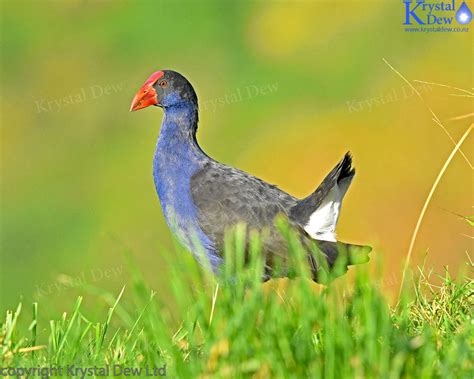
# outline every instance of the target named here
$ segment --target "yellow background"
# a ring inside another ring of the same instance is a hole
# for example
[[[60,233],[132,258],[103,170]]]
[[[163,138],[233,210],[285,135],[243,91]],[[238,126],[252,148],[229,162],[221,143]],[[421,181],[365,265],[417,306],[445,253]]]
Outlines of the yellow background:
[[[184,74],[193,84],[201,102],[199,140],[205,151],[217,160],[245,170],[301,198],[311,192],[348,149],[353,153],[357,174],[344,203],[338,229],[340,240],[374,245],[373,258],[382,257],[387,270],[386,291],[395,291],[418,215],[436,176],[455,145],[433,120],[425,104],[409,90],[406,83],[382,61],[383,57],[408,79],[440,83],[473,91],[473,33],[404,33],[404,4],[400,1],[191,1],[185,2],[141,1],[42,1],[2,2],[1,110],[1,309],[14,306],[22,295],[26,301],[46,299],[54,304],[71,303],[77,287],[83,283],[116,290],[127,280],[127,265],[122,253],[128,249],[152,286],[165,296],[169,289],[167,270],[187,259],[174,249],[154,188],[150,166],[163,113],[157,108],[129,113],[130,100],[149,75],[158,69],[171,68]],[[420,263],[427,251],[427,266],[439,271],[446,265],[455,272],[467,261],[466,254],[472,247],[471,228],[458,215],[472,215],[472,170],[458,153],[443,177],[430,204],[415,245],[413,263]],[[449,88],[414,83],[456,142],[472,122],[473,99]],[[461,147],[469,160],[474,162],[472,135]],[[451,118],[472,114],[456,121]]]

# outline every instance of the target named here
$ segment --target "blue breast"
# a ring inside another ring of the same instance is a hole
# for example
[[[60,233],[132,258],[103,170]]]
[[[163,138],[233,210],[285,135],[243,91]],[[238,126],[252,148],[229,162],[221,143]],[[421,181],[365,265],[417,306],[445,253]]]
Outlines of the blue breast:
[[[153,164],[153,173],[156,190],[160,200],[167,224],[180,243],[189,249],[200,263],[204,265],[203,258],[207,259],[214,271],[223,260],[217,255],[212,242],[199,226],[197,210],[192,199],[190,184],[191,177],[202,168],[207,158],[198,147],[188,130],[189,126],[185,122],[190,119],[184,115],[187,109],[179,109],[175,110],[166,110],[155,153]]]

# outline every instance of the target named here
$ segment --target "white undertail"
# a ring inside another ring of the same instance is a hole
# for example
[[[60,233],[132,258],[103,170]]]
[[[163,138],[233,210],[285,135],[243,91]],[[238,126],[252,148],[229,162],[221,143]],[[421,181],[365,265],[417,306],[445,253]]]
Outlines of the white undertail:
[[[328,193],[320,205],[311,215],[308,222],[303,229],[314,239],[336,242],[336,227],[340,211],[342,199],[346,191],[341,191],[337,183]]]

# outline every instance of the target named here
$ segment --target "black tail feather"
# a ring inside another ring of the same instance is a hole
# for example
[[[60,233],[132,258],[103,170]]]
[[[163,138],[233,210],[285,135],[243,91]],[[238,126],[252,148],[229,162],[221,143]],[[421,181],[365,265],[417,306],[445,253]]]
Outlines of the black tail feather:
[[[352,157],[350,152],[347,152],[341,161],[333,168],[314,192],[307,197],[299,201],[290,211],[290,219],[302,225],[306,224],[312,214],[320,205],[329,192],[336,184],[340,184],[344,192],[347,190],[351,181],[355,174],[355,170],[352,166]]]

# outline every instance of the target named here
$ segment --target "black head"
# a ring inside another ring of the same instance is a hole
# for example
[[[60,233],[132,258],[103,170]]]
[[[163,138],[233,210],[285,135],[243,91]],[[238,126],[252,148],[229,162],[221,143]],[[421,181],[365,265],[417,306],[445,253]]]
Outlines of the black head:
[[[148,79],[135,96],[132,102],[131,111],[138,110],[153,105],[160,106],[166,108],[176,106],[185,103],[190,103],[197,106],[197,97],[193,88],[187,79],[177,72],[170,70],[164,70],[153,73]]]

